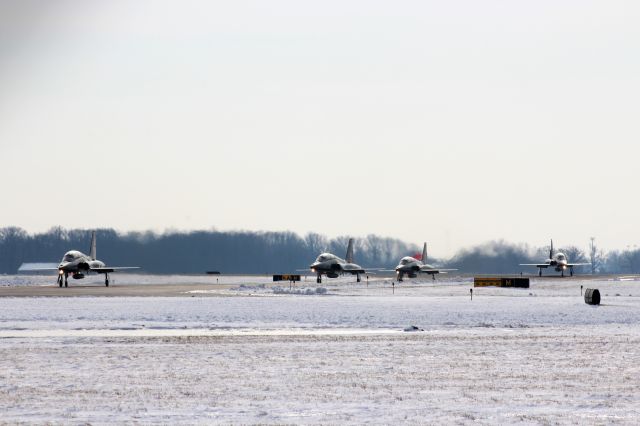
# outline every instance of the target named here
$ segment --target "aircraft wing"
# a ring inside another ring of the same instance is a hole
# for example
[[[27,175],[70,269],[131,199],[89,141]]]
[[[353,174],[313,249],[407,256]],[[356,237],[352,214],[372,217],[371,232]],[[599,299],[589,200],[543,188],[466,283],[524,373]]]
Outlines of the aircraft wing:
[[[429,273],[445,273],[451,271],[457,271],[458,269],[445,268],[441,268],[425,267],[424,266],[420,268],[420,272]]]
[[[546,268],[550,266],[549,264],[519,264],[519,266],[534,266],[540,268]]]
[[[100,273],[107,273],[116,272],[124,270],[139,269],[140,267],[135,266],[137,267],[109,267],[95,268],[91,268],[89,269],[93,272]]]
[[[54,271],[58,270],[58,263],[22,263],[18,269],[18,272],[41,271]]]
[[[592,265],[591,263],[568,263],[567,266],[570,267],[579,266],[583,266]]]
[[[366,273],[366,271],[360,266],[356,264],[345,263],[347,264],[341,264],[341,268],[343,272],[346,272],[354,274],[357,273]]]
[[[379,267],[375,267],[370,268],[366,268],[368,272],[369,271],[395,271],[395,269],[391,269]]]
[[[457,269],[450,269],[430,268],[420,268],[420,272],[424,274],[445,274],[448,272],[453,271],[457,271]]]

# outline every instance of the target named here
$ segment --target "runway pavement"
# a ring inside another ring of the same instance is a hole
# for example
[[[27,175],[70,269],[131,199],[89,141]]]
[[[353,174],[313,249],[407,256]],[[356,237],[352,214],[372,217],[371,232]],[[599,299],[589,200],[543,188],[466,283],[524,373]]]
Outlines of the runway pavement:
[[[225,290],[235,286],[231,284],[193,284],[183,283],[181,284],[155,284],[133,285],[113,285],[109,287],[97,284],[93,285],[71,285],[67,288],[61,288],[56,285],[46,286],[14,286],[0,287],[0,297],[71,297],[90,296],[97,297],[101,296],[108,297],[124,297],[128,296],[133,297],[191,297],[196,294],[201,297],[204,296],[224,296],[210,290]],[[190,292],[199,292],[194,294]]]
[[[210,278],[198,276],[180,276],[170,277],[139,275],[122,276],[119,283],[112,283],[108,288],[101,282],[83,282],[71,281],[68,288],[62,288],[36,277],[20,278],[14,276],[4,281],[7,285],[0,280],[0,297],[80,297],[84,296],[105,297],[219,297],[243,295],[250,295],[251,292],[238,292],[228,291],[244,286],[262,286],[263,290],[272,286],[289,287],[289,282],[272,282],[269,276],[261,275],[252,276],[248,275],[228,276],[217,278],[212,282],[205,282]],[[634,281],[640,280],[639,276],[599,276],[582,275],[572,277],[546,276],[542,278],[530,276],[533,286],[540,290],[561,283],[571,287],[572,283],[588,285],[594,280],[601,286],[606,282],[619,284],[627,282],[630,287]],[[417,284],[408,282],[396,286],[397,290],[417,287],[433,288],[435,284],[438,287],[449,288],[453,285],[472,285],[469,275],[443,278],[432,284],[431,280],[421,281]],[[352,282],[327,280],[321,285],[333,291],[351,291],[359,294],[367,291],[368,284],[356,285]],[[371,281],[372,292],[374,288],[390,287],[390,277],[382,277],[378,274],[377,279]],[[312,277],[297,284],[297,286],[315,288],[315,281]],[[149,282],[149,280],[161,280],[164,282]],[[20,284],[14,285],[14,280]]]

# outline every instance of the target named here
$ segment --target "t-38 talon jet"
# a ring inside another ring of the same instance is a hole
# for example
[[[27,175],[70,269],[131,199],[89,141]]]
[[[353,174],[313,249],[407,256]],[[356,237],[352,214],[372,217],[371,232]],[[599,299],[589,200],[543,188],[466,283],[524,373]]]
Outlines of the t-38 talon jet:
[[[570,276],[573,276],[573,268],[576,266],[590,265],[590,263],[569,263],[567,256],[563,253],[559,252],[554,254],[553,241],[551,239],[549,258],[542,263],[538,264],[520,264],[520,266],[536,266],[539,270],[539,276],[542,276],[542,270],[550,267],[554,268],[556,272],[561,272],[561,276],[564,277],[564,273],[566,269],[569,269]]]
[[[104,262],[96,259],[96,234],[93,230],[91,241],[90,252],[89,256],[79,251],[71,250],[66,253],[57,267],[43,268],[32,268],[27,265],[22,265],[19,270],[20,272],[29,271],[37,271],[58,270],[57,284],[61,287],[68,287],[68,276],[70,275],[75,279],[82,279],[88,274],[105,274],[105,286],[109,287],[109,273],[127,269],[137,269],[140,267],[107,267]]]
[[[405,274],[410,278],[416,278],[418,273],[425,273],[431,275],[435,281],[435,275],[441,273],[445,273],[449,271],[455,271],[458,269],[441,269],[425,263],[427,259],[427,244],[425,241],[421,258],[420,261],[414,257],[408,256],[402,258],[395,269],[398,281],[402,282]]]
[[[345,259],[342,259],[330,253],[323,253],[318,256],[315,262],[310,265],[311,271],[317,274],[317,283],[321,283],[323,274],[330,278],[336,278],[340,275],[345,274],[349,274],[356,275],[357,282],[361,281],[360,275],[366,272],[362,267],[354,263],[353,262],[353,238],[350,238]]]

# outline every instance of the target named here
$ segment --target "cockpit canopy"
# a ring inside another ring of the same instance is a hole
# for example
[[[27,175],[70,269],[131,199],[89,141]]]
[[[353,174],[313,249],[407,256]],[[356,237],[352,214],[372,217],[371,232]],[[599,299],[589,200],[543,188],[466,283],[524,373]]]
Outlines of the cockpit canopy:
[[[316,262],[325,262],[329,260],[336,259],[338,257],[330,253],[322,253],[317,257]]]
[[[404,265],[415,262],[416,260],[415,258],[408,256],[407,257],[403,257],[400,262],[401,265]]]
[[[566,260],[566,255],[562,253],[557,253],[556,258],[559,260]]]
[[[83,256],[83,254],[82,253],[78,251],[73,250],[66,253],[65,254],[62,260],[64,262],[70,262],[75,260],[78,258]]]

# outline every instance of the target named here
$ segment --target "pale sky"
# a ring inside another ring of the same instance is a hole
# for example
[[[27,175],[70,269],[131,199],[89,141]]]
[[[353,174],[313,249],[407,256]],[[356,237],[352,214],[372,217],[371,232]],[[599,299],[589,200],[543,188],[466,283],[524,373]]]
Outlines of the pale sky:
[[[0,226],[16,225],[33,232],[59,225],[66,227],[112,227],[122,231],[154,229],[285,230],[359,236],[374,233],[420,244],[428,240],[434,256],[449,256],[461,248],[499,238],[543,246],[552,236],[557,244],[586,246],[591,235],[606,250],[640,243],[638,180],[640,121],[640,7],[639,1],[298,1],[0,1]]]

